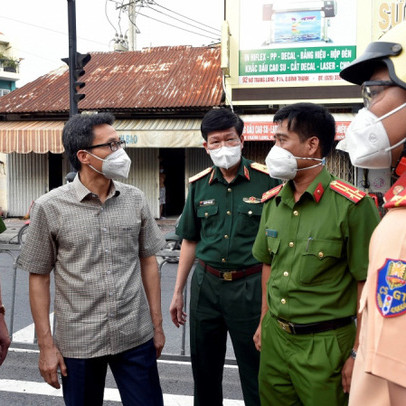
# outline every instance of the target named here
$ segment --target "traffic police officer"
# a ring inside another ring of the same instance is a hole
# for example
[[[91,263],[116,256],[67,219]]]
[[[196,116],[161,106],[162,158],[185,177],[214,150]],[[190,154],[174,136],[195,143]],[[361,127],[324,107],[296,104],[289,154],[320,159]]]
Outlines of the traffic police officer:
[[[206,406],[222,406],[222,376],[226,350],[227,330],[230,334],[239,370],[245,404],[249,406],[259,406],[258,385],[257,381],[259,358],[252,339],[259,321],[261,302],[261,265],[252,257],[251,250],[258,227],[262,208],[261,197],[264,192],[280,182],[270,178],[265,166],[250,161],[240,156],[243,145],[243,122],[237,115],[225,108],[211,110],[204,117],[201,125],[204,147],[215,165],[190,179],[189,194],[176,233],[183,239],[174,294],[170,309],[172,320],[177,327],[185,322],[183,291],[189,273],[196,257],[198,261],[191,284],[190,333],[191,356],[195,388],[195,405]]]
[[[262,322],[255,335],[256,346],[261,352],[259,378],[261,405],[287,405],[330,406],[347,404],[353,363],[350,352],[357,347],[356,328],[353,319],[356,313],[357,297],[360,293],[366,276],[368,244],[372,232],[379,220],[378,212],[371,198],[351,185],[336,178],[324,169],[325,158],[330,152],[335,137],[335,124],[333,116],[320,106],[309,103],[297,103],[283,108],[275,114],[274,120],[278,125],[275,137],[276,143],[265,160],[272,176],[290,180],[265,194],[262,199],[265,203],[257,236],[253,249],[254,257],[263,263],[262,282],[263,305],[261,318]]]
[[[370,247],[368,277],[361,299],[362,322],[359,349],[355,364],[350,396],[350,405],[387,406],[402,406],[406,404],[406,356],[404,335],[406,325],[406,142],[406,21],[390,30],[377,41],[370,44],[362,55],[339,74],[346,80],[361,85],[365,108],[358,113],[348,131],[345,142],[339,146],[349,152],[352,163],[359,167],[375,169],[393,167],[394,175],[399,178],[385,196],[385,207],[388,211],[372,236]]]

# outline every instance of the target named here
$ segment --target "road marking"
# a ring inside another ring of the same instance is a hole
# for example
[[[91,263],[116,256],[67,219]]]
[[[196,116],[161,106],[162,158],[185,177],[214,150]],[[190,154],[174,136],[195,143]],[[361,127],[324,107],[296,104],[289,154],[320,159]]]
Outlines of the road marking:
[[[26,327],[15,332],[12,337],[12,341],[16,342],[17,343],[30,343],[30,344],[34,343],[35,333],[34,322]],[[51,329],[51,333],[53,330],[53,326],[54,314],[52,311],[49,316]]]
[[[19,393],[38,395],[47,396],[62,397],[62,389],[56,389],[43,382],[37,382],[16,380],[0,379],[0,391],[6,392]],[[163,394],[165,406],[193,406],[193,396],[167,394]],[[119,390],[111,388],[105,388],[104,400],[111,401],[120,402]],[[225,399],[223,403],[226,406],[244,406],[244,402],[240,400]]]

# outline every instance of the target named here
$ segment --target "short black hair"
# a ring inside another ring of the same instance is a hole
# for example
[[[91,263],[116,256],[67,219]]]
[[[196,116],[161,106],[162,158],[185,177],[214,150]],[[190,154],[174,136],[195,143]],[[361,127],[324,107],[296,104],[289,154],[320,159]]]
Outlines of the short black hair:
[[[230,110],[226,108],[214,108],[206,113],[202,120],[201,127],[201,131],[203,138],[207,141],[208,134],[215,131],[220,131],[228,129],[234,127],[239,137],[241,137],[243,132],[244,124],[243,120],[236,114]]]
[[[296,132],[301,140],[304,141],[312,136],[316,136],[320,142],[322,156],[325,157],[330,153],[333,145],[336,130],[334,116],[323,107],[319,105],[311,103],[298,103],[282,107],[274,116],[273,121],[278,123],[288,119],[288,130]]]
[[[92,144],[94,136],[93,129],[96,126],[105,124],[112,125],[115,118],[111,113],[98,113],[96,114],[77,114],[71,117],[66,123],[63,129],[62,139],[65,150],[71,164],[75,170],[79,171],[81,167],[81,164],[77,157],[77,152],[88,147]]]

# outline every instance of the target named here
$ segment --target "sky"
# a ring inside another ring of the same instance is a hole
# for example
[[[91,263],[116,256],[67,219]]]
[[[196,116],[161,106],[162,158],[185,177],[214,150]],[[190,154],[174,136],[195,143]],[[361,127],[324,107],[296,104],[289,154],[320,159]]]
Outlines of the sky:
[[[63,65],[61,59],[69,56],[68,27],[68,0],[0,0],[0,30],[10,42],[13,47],[14,58],[23,58],[20,64],[20,80],[16,83],[19,87]],[[224,15],[224,0],[157,0],[153,6],[141,8],[135,22],[140,32],[136,37],[137,49],[151,46],[182,45],[202,46],[211,44],[221,37],[211,29],[198,24],[199,22],[220,31]],[[129,3],[123,0],[76,0],[77,51],[83,53],[94,51],[113,51],[115,33],[125,35],[128,31],[129,21],[127,12],[121,12],[116,6]],[[203,35],[199,35],[172,27],[156,21],[146,16],[166,22]],[[180,15],[188,17],[187,22],[195,27],[183,24],[167,15],[186,21]],[[196,27],[204,28],[210,32],[200,30]],[[170,10],[178,14],[171,13]]]

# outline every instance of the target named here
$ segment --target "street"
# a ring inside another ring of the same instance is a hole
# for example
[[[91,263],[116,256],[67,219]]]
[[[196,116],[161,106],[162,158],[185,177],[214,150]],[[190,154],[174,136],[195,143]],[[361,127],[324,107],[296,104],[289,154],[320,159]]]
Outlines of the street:
[[[27,405],[63,405],[61,390],[56,390],[44,383],[39,373],[37,365],[38,359],[38,351],[34,341],[34,330],[29,306],[28,287],[28,273],[18,269],[16,275],[16,287],[14,319],[11,324],[12,289],[13,285],[13,257],[0,251],[0,276],[3,302],[7,310],[6,319],[8,326],[13,326],[13,342],[3,366],[0,367],[0,405],[16,406]],[[161,282],[162,286],[162,306],[166,344],[161,358],[158,363],[165,404],[169,406],[174,405],[185,406],[193,404],[193,382],[189,358],[190,352],[189,347],[188,328],[184,337],[184,355],[182,355],[182,328],[178,329],[171,322],[168,311],[176,276],[177,264],[171,263],[165,263],[162,268]],[[224,372],[224,397],[226,406],[239,406],[243,404],[239,378],[233,351],[229,339],[226,356],[227,360]],[[120,403],[118,392],[110,371],[106,379],[105,405],[115,405]],[[51,304],[51,318],[53,309]],[[51,294],[53,301],[53,288]]]

